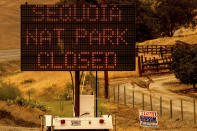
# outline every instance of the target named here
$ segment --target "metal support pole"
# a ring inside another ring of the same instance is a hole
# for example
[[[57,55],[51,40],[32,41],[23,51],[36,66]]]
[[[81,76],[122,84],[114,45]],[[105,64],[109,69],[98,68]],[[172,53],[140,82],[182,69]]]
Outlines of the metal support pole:
[[[126,87],[124,85],[124,105],[126,105]]]
[[[120,92],[120,86],[118,84],[118,106],[119,104]]]
[[[79,81],[80,77],[80,71],[75,71],[75,117],[79,117],[80,113],[80,79]]]
[[[142,68],[141,65],[142,67],[141,63],[142,65],[141,61],[141,57],[139,55],[138,58],[138,70],[140,78],[142,75]]]
[[[105,98],[108,99],[108,87],[109,83],[108,78],[108,71],[104,71],[105,85]]]
[[[115,105],[115,96],[116,98],[115,93],[115,88],[114,86],[113,90],[114,102]]]
[[[98,96],[97,89],[97,70],[96,72],[96,118],[97,116],[97,106],[98,108],[97,101],[97,96],[98,98],[97,94]]]
[[[172,120],[172,114],[173,116],[172,111],[172,100],[170,100],[170,117]]]
[[[153,110],[152,101],[152,97],[150,93],[150,108],[151,112]]]
[[[116,131],[116,115],[114,115],[114,127],[115,125],[114,130],[115,131]]]
[[[194,112],[194,124],[196,124],[196,112],[195,101],[195,97],[193,100]]]
[[[162,116],[162,97],[160,95],[160,116]]]
[[[142,108],[144,111],[144,94],[142,94]]]
[[[181,98],[181,119],[183,122],[183,100]]]
[[[97,97],[101,96],[100,95],[100,86],[101,88],[100,83],[97,77]]]
[[[133,103],[133,109],[134,107],[134,101],[135,103],[134,96],[134,89],[133,92],[133,96],[132,94],[133,98],[132,101],[133,99],[132,105]]]

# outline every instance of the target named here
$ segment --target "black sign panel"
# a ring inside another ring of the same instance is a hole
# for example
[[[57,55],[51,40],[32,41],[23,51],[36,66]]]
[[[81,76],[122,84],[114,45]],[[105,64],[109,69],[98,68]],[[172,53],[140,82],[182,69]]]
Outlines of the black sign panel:
[[[72,71],[78,70],[91,71],[130,71],[135,70],[135,39],[136,34],[135,25],[135,8],[130,5],[27,5],[21,5],[21,71],[65,71],[67,70]]]

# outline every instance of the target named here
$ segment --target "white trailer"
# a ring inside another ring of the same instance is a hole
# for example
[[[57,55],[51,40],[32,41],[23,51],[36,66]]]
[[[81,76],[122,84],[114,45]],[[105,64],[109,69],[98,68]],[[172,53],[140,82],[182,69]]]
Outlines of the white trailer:
[[[44,130],[51,131],[62,130],[66,130],[73,131],[71,130],[78,131],[76,130],[93,131],[108,131],[113,128],[112,120],[112,116],[110,115],[103,115],[100,117],[94,117],[94,96],[92,95],[80,95],[80,117],[61,117],[49,115],[44,115],[43,119],[42,120],[42,127],[44,127]]]
[[[101,117],[82,117],[84,118],[78,117],[80,118],[75,117],[71,118],[67,117],[59,117],[50,115],[46,115],[44,116],[45,130],[50,130],[48,131],[55,130],[53,131],[60,130],[70,130],[68,131],[75,130],[101,130],[110,131],[108,130],[113,129],[112,122],[112,116],[110,115],[104,115]]]

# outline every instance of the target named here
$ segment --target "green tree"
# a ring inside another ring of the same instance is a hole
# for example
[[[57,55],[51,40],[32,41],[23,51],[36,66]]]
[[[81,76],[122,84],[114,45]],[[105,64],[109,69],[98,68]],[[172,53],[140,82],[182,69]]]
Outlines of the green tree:
[[[59,97],[62,99],[67,100],[68,100],[72,99],[73,95],[72,97],[73,90],[72,87],[73,89],[72,84],[73,83],[67,82],[65,85],[64,91],[61,93]]]
[[[195,85],[197,82],[197,48],[187,48],[179,47],[173,52],[172,57],[173,61],[172,66],[172,68],[176,77],[177,78],[182,82],[188,84],[193,84],[193,88],[195,89]]]
[[[135,1],[136,9],[136,41],[139,42],[155,38],[157,35],[155,34],[161,34],[159,33],[158,33],[159,25],[157,21],[156,13],[154,11],[152,7],[152,1],[147,1],[137,0]]]
[[[189,24],[191,24],[195,15],[194,11],[197,7],[197,1],[195,0],[154,0],[156,1],[154,7],[156,11],[160,26],[160,31],[165,33],[168,36],[172,37],[174,33],[174,31],[181,27],[182,26],[189,26]]]

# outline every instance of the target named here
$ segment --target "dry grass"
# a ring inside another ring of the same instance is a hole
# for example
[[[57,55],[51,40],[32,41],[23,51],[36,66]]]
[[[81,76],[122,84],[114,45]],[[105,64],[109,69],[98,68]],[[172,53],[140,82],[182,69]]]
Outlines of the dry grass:
[[[10,61],[8,62],[0,63],[0,77],[12,74],[16,74],[16,73],[20,72],[20,62],[18,61]]]
[[[24,92],[26,92],[29,88],[33,88],[36,90],[36,94],[34,95],[38,96],[44,92],[47,88],[53,86],[51,85],[56,85],[57,89],[57,90],[61,91],[65,86],[68,82],[72,83],[71,77],[69,72],[67,71],[47,71],[43,72],[39,71],[34,72],[32,71],[24,71],[26,72],[21,72],[17,74],[8,76],[2,78],[4,82],[9,82],[14,84],[18,86]],[[118,78],[126,78],[131,77],[138,76],[138,67],[136,67],[136,71],[109,71],[109,80],[115,79]],[[104,78],[104,73],[103,71],[99,71],[98,74],[98,78],[103,80]],[[25,81],[29,81],[27,80],[33,80],[33,82],[28,83],[24,83]],[[96,74],[95,71],[93,72],[94,76]],[[72,72],[73,76],[74,79],[74,72]],[[17,69],[20,70],[18,65]],[[4,64],[6,64],[5,62]],[[87,73],[88,75],[88,72]]]
[[[37,96],[41,95],[47,88],[53,86],[51,85],[56,85],[57,89],[61,91],[65,86],[66,83],[68,82],[72,82],[71,79],[70,73],[67,71],[58,72],[54,71],[56,72],[22,72],[15,75],[10,76],[6,77],[3,78],[3,81],[6,82],[14,83],[16,85],[24,92],[28,89],[30,88],[34,88],[36,91]],[[126,72],[122,71],[124,72],[109,72],[109,79],[131,77],[131,76],[135,76],[139,73],[135,72],[131,72],[131,71]],[[103,79],[104,77],[104,72],[98,72],[98,78]],[[28,80],[33,78],[34,82],[24,84],[24,81]],[[74,76],[74,71],[73,73],[73,78]],[[95,73],[96,72],[92,73],[95,74]]]
[[[59,89],[64,86],[66,85],[64,84],[71,81],[71,80],[69,72],[23,72],[16,75],[10,76],[3,79],[6,83],[7,82],[11,81],[10,82],[15,84],[19,87],[20,87],[22,91],[26,91],[29,88],[34,88],[38,94],[38,95],[45,90],[45,88],[51,87],[52,85],[56,85]],[[34,81],[35,82],[24,84],[25,79],[26,80],[29,80],[27,79],[33,79]]]
[[[128,106],[120,105],[119,106],[112,104],[106,104],[102,106],[104,106],[109,109],[109,113],[116,116],[117,126],[117,131],[129,131],[133,130],[138,131],[143,131],[162,130],[179,131],[183,131],[188,130],[193,131],[197,130],[197,125],[193,124],[192,121],[182,121],[179,119],[174,119],[170,120],[168,116],[169,115],[165,116],[159,117],[159,126],[155,128],[147,127],[141,127],[139,123],[139,116],[138,112],[140,108],[141,107],[137,107],[133,108],[129,105]]]

